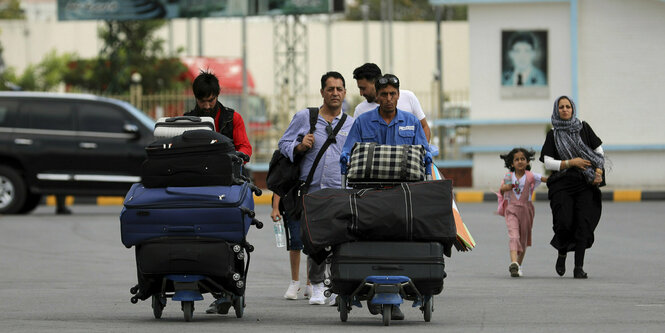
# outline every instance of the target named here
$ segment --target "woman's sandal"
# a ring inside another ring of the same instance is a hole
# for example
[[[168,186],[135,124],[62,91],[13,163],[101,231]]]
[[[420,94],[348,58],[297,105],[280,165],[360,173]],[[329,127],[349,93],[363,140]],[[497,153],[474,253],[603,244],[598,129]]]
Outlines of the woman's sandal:
[[[566,270],[565,263],[567,255],[563,255],[559,254],[556,262],[555,269],[557,273],[559,276],[563,276],[564,275]]]

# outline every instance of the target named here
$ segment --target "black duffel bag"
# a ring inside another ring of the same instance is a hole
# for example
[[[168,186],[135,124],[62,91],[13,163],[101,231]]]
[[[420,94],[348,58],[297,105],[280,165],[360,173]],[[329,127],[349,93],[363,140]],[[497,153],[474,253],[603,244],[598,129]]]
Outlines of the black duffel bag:
[[[302,238],[306,252],[311,254],[321,252],[325,247],[356,240],[399,241],[433,241],[443,243],[446,249],[445,253],[449,256],[451,247],[456,239],[456,230],[452,206],[452,180],[437,180],[423,182],[403,183],[389,188],[367,189],[324,189],[305,195],[303,216],[301,220]]]
[[[206,130],[191,130],[175,137],[156,140],[146,147],[147,158],[142,165],[141,176],[143,185],[148,188],[175,186],[207,186],[212,185],[229,186],[239,182],[241,178],[240,173],[243,160],[236,155],[235,147],[231,139],[217,132]]]

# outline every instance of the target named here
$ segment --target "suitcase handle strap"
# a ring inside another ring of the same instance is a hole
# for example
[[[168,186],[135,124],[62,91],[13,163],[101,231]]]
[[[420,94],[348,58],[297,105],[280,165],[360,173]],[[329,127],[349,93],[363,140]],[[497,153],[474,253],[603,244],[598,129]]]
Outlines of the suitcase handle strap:
[[[370,179],[374,156],[375,148],[376,148],[376,144],[375,142],[371,142],[370,144],[369,142],[368,148],[367,159],[364,172],[364,178],[366,179]]]
[[[411,148],[410,146],[405,144],[401,146],[402,154],[402,158],[400,162],[400,179],[403,180],[407,180],[408,172],[407,174],[408,163],[409,153],[411,153]]]

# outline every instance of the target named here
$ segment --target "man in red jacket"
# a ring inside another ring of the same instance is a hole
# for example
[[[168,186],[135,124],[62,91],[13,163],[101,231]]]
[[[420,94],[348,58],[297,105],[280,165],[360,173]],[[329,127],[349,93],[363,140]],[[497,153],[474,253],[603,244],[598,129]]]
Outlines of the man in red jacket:
[[[212,117],[214,120],[216,129],[219,133],[228,137],[233,141],[236,151],[244,153],[250,158],[252,153],[252,148],[247,136],[243,119],[239,113],[232,109],[224,106],[217,100],[220,92],[220,87],[218,79],[214,74],[206,71],[202,71],[195,79],[192,86],[196,101],[196,107],[192,110],[184,114],[185,116]],[[205,312],[211,314],[218,313],[218,301],[213,301]],[[246,172],[245,167],[242,172]]]
[[[239,113],[230,108],[223,106],[218,100],[220,89],[219,81],[215,75],[209,72],[201,71],[194,81],[192,86],[196,101],[196,107],[183,115],[187,116],[212,117],[215,121],[215,127],[218,132],[232,139],[234,143],[236,151],[240,151],[250,157],[252,153],[252,148],[247,136],[243,119]]]

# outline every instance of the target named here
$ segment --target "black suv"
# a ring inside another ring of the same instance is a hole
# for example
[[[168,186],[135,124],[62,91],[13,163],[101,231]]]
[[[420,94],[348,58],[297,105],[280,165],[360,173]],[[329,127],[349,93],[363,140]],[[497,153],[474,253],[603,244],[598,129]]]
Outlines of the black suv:
[[[40,202],[43,194],[78,195],[124,195],[132,183],[140,181],[140,167],[145,158],[145,148],[153,139],[154,121],[130,104],[122,101],[90,95],[31,92],[0,92],[0,214],[18,214],[31,212]]]

